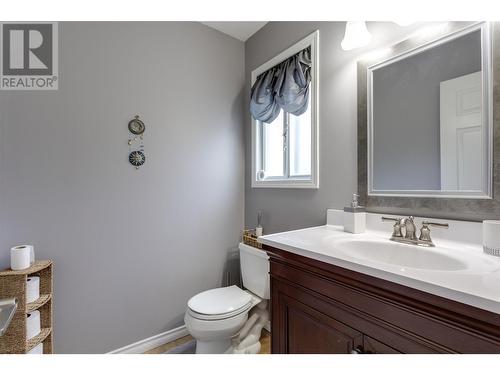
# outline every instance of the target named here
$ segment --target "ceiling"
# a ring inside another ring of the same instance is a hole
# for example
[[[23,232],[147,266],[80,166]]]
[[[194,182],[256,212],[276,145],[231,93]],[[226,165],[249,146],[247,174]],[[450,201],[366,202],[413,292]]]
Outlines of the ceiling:
[[[265,25],[267,21],[228,21],[224,22],[200,22],[210,27],[242,41],[244,42],[255,33]]]

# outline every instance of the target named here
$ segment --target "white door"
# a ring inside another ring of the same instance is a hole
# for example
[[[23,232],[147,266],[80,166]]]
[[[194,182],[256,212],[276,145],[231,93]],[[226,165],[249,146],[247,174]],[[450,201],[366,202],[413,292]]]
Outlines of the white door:
[[[483,153],[482,98],[482,76],[481,71],[439,83],[440,85],[440,127],[441,137],[440,141],[441,167],[441,190],[459,190],[480,191],[482,187],[483,175]]]

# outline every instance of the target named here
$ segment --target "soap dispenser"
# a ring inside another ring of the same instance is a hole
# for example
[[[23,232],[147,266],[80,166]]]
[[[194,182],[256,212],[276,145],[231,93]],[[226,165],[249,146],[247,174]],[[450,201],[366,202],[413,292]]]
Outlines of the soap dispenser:
[[[358,202],[359,194],[353,193],[352,201],[349,207],[344,207],[344,231],[347,232],[356,234],[365,232],[366,228],[366,212],[364,207],[359,206]]]

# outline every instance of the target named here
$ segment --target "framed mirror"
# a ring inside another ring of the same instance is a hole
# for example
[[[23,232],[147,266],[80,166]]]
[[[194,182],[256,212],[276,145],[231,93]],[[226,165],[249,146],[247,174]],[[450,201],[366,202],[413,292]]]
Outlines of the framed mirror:
[[[492,159],[491,44],[488,23],[480,23],[455,32],[367,67],[368,127],[368,194],[384,196],[426,196],[492,198]]]
[[[361,202],[369,212],[376,212],[471,220],[500,219],[500,110],[500,47],[500,28],[497,23],[477,22],[443,22],[427,24],[403,41],[386,49],[374,51],[358,62],[358,190]]]

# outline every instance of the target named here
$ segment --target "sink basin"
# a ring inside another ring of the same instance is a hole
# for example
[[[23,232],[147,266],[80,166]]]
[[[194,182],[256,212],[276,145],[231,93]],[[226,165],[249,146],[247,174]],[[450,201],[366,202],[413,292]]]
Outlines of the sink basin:
[[[412,245],[407,245],[389,241],[365,240],[350,239],[348,240],[339,240],[334,243],[336,249],[351,257],[375,262],[416,269],[447,271],[457,271],[466,269],[467,265],[463,262],[451,256],[440,253],[438,248],[425,248]]]

